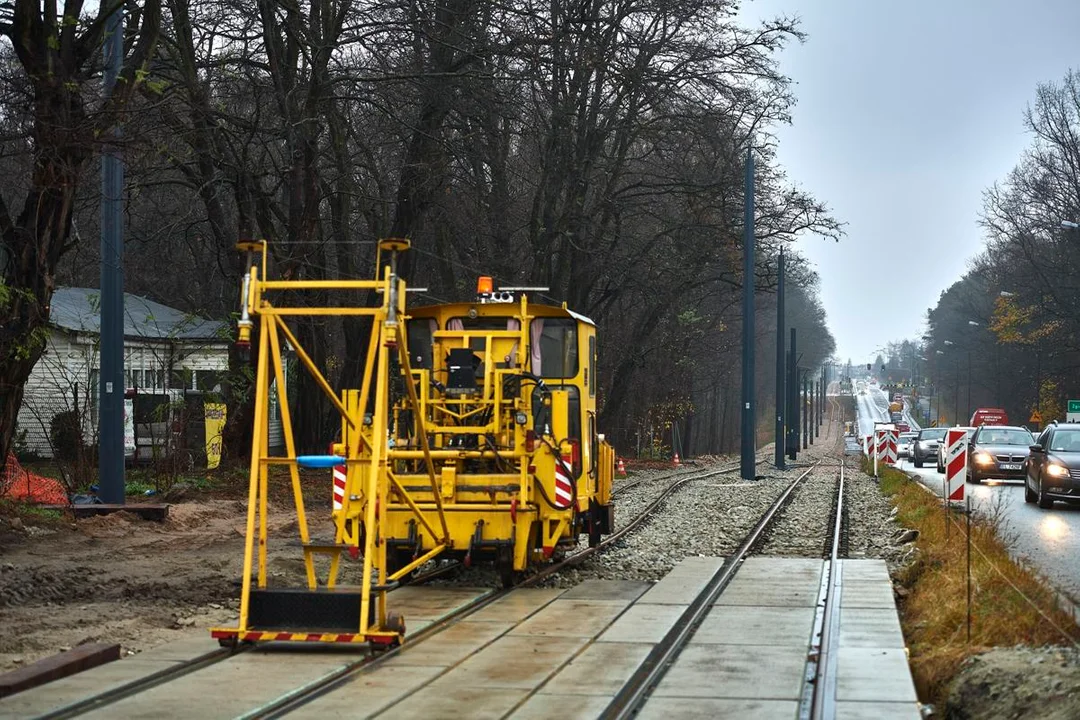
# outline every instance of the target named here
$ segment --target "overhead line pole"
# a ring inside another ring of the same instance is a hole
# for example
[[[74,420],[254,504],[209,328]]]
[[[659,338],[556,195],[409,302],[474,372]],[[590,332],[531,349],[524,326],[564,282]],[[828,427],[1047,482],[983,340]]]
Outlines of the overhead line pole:
[[[776,411],[774,464],[779,469],[786,469],[785,454],[785,418],[788,402],[786,391],[785,374],[787,372],[785,346],[785,289],[784,285],[785,263],[783,247],[781,246],[777,264],[777,310],[776,333],[776,370],[775,407]]]
[[[109,131],[111,137],[102,154],[101,245],[99,404],[99,496],[104,503],[123,504],[125,499],[124,456],[124,366],[123,227],[122,204],[124,173],[120,144],[121,129],[118,121]],[[123,7],[118,5],[106,22],[104,94],[108,98],[114,90],[122,64],[123,46]]]
[[[744,222],[743,327],[741,457],[741,478],[751,481],[755,476],[755,443],[754,370],[755,315],[754,310],[754,250],[755,238],[754,215],[754,163],[752,150],[748,148],[746,154],[744,200],[745,209]]]

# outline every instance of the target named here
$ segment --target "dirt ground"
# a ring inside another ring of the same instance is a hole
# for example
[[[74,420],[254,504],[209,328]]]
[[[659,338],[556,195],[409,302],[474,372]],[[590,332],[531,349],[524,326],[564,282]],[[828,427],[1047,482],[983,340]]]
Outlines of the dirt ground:
[[[32,515],[0,516],[0,632],[0,671],[8,670],[85,642],[117,641],[128,655],[174,639],[185,629],[231,623],[236,618],[242,569],[246,502],[232,499],[200,499],[171,505],[165,522],[144,521],[126,512],[80,520],[39,518]],[[303,585],[304,576],[302,555],[292,503],[278,502],[270,505],[269,584]],[[312,537],[325,540],[333,536],[328,498],[323,506],[307,506]],[[358,569],[348,566],[345,580]]]

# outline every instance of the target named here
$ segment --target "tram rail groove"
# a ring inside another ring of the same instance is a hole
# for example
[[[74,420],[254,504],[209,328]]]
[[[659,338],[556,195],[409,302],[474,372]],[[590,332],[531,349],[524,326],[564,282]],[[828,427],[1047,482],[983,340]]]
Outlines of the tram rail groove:
[[[631,717],[640,710],[655,687],[698,628],[716,600],[730,583],[746,558],[758,544],[776,517],[787,504],[804,479],[821,464],[822,460],[813,464],[791,482],[752,528],[735,551],[723,564],[660,642],[652,650],[628,681],[615,696],[601,715],[602,720],[621,720]]]

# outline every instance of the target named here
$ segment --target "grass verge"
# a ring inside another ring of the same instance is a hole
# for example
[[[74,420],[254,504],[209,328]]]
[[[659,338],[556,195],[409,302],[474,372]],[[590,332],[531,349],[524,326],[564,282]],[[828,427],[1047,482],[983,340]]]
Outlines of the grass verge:
[[[910,649],[910,663],[921,700],[944,708],[949,684],[966,658],[991,647],[1065,645],[1080,641],[1080,632],[1071,615],[1058,608],[1055,594],[1033,574],[1011,560],[1004,537],[1008,533],[1000,512],[977,513],[971,521],[971,638],[967,634],[968,561],[965,515],[952,511],[948,539],[946,535],[946,514],[939,499],[901,472],[887,467],[880,470],[882,491],[894,501],[899,525],[920,531],[913,560],[900,571],[897,579],[907,592],[899,607],[905,639]]]

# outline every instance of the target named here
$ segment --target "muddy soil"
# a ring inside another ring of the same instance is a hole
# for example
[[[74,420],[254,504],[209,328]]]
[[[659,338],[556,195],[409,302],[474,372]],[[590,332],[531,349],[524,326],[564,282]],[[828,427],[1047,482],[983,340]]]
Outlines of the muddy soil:
[[[125,512],[76,521],[35,522],[32,518],[0,518],[0,637],[0,671],[12,669],[79,644],[100,641],[119,642],[128,654],[174,639],[194,627],[206,628],[235,621],[243,562],[246,503],[235,500],[200,500],[172,505],[164,522],[145,521]],[[295,515],[290,504],[270,504],[268,584],[303,586],[304,571]],[[308,507],[312,538],[323,541],[332,538],[329,501],[322,507]],[[358,576],[359,564],[343,555],[344,583]]]
[[[1073,648],[1055,647],[1032,648],[1028,647],[994,649],[968,659],[951,685],[945,717],[961,720],[1011,720],[1015,719],[1070,720],[1080,717],[1080,652]]]

